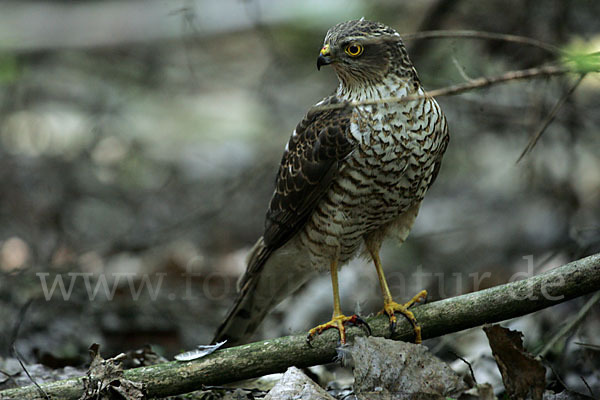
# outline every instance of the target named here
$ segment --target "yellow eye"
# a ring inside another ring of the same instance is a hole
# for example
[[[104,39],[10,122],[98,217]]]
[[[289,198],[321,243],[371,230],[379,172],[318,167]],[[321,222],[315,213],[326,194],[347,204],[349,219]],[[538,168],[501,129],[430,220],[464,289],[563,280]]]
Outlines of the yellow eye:
[[[357,57],[362,54],[362,53],[364,49],[362,45],[358,44],[351,44],[347,46],[345,50],[346,54],[347,54],[352,57]]]

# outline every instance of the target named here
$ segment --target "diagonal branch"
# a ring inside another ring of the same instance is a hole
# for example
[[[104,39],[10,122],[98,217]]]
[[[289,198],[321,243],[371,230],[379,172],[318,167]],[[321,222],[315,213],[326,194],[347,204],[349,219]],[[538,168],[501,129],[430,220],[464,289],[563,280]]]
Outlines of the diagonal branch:
[[[558,333],[553,336],[536,355],[543,357],[545,357],[547,353],[554,345],[559,339],[563,337],[577,325],[588,313],[593,306],[600,301],[600,290],[595,295],[590,298],[586,303],[578,312],[576,316],[559,330]]]
[[[547,116],[542,124],[535,133],[525,148],[520,155],[516,162],[519,163],[527,154],[531,152],[536,145],[542,135],[550,124],[552,122],[567,99],[575,90],[579,85],[584,78],[586,74],[581,74],[577,80],[563,96],[559,100],[554,106],[551,111]]]
[[[416,307],[413,312],[421,325],[424,338],[431,338],[466,329],[525,315],[600,289],[600,253],[570,263],[542,274],[518,281]],[[263,341],[221,350],[201,359],[184,363],[172,362],[128,370],[123,374],[126,379],[143,383],[148,397],[160,397],[185,393],[201,389],[204,385],[217,385],[284,371],[290,366],[304,367],[333,362],[337,355],[336,346],[338,339],[337,332],[327,331],[313,341],[312,347],[305,342],[306,333]],[[82,378],[77,378],[40,385],[52,398],[69,399],[78,399],[83,391]],[[40,393],[34,385],[0,392],[0,399],[40,399]],[[389,337],[388,320],[382,316],[369,319],[373,335]],[[413,331],[409,323],[400,321],[392,340],[413,340]],[[360,328],[350,328],[348,332],[349,341],[357,334],[364,334]]]

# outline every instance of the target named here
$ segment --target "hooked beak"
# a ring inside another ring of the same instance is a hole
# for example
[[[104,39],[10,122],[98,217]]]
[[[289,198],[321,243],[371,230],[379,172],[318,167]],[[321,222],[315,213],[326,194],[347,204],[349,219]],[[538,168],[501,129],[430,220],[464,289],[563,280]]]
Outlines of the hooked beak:
[[[320,70],[321,66],[326,65],[328,65],[332,63],[329,44],[325,44],[321,50],[317,60],[317,69]]]

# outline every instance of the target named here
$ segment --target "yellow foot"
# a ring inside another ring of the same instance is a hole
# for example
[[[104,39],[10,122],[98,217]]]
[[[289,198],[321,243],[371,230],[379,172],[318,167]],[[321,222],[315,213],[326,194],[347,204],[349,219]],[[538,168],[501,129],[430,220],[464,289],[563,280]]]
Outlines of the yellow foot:
[[[341,344],[345,344],[346,342],[345,325],[348,324],[358,326],[364,326],[370,336],[371,330],[367,322],[357,315],[347,316],[341,314],[336,316],[332,317],[332,320],[326,323],[319,325],[314,328],[310,329],[306,340],[309,345],[313,337],[320,334],[324,331],[333,328],[338,330],[340,334],[340,338]]]
[[[415,343],[419,345],[422,341],[421,332],[421,328],[418,324],[414,314],[408,309],[415,304],[427,298],[427,290],[422,290],[409,301],[403,305],[395,302],[391,300],[387,302],[384,302],[384,308],[379,314],[385,313],[389,318],[392,334],[394,331],[396,326],[397,320],[395,313],[397,312],[406,317],[413,327],[415,334]]]

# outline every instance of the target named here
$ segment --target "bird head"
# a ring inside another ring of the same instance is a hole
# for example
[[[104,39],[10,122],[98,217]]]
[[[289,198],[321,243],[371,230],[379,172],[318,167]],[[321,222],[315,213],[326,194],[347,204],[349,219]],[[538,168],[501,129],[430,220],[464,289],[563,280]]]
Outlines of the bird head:
[[[375,84],[385,81],[389,73],[409,78],[416,77],[413,66],[408,57],[406,50],[398,33],[393,29],[381,23],[361,19],[344,22],[336,25],[329,29],[324,40],[324,43],[317,60],[317,68],[331,64],[343,86],[349,86]]]

